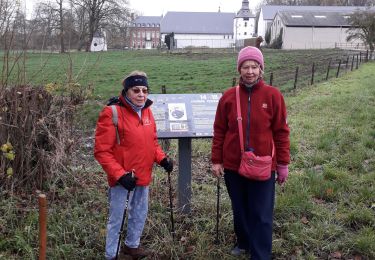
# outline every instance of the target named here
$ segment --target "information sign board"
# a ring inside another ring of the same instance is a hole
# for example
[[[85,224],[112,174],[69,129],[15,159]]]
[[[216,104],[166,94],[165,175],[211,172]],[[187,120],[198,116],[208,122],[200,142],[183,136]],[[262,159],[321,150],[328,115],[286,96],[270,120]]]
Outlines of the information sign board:
[[[200,94],[152,94],[147,97],[154,102],[151,108],[154,115],[158,133],[158,138],[181,138],[188,137],[192,138],[211,137],[213,136],[213,126],[218,102],[222,94],[220,93],[202,93]]]

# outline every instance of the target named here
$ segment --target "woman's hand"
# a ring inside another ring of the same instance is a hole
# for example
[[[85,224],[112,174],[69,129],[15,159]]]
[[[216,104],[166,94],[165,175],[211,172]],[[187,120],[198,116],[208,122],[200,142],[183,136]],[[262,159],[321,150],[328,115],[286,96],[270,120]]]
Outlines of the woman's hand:
[[[283,185],[286,181],[288,177],[288,165],[279,165],[278,163],[277,168],[277,179],[276,179],[279,185]]]
[[[213,164],[212,167],[212,172],[215,177],[222,177],[224,174],[224,169],[222,164]]]

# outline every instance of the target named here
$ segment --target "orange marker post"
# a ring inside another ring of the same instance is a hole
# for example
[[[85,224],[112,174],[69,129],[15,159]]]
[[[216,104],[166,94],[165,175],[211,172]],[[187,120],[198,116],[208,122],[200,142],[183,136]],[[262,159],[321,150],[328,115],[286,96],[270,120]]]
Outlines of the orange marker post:
[[[39,200],[39,260],[45,260],[46,258],[46,254],[47,234],[47,206],[46,195],[40,193],[38,198]]]

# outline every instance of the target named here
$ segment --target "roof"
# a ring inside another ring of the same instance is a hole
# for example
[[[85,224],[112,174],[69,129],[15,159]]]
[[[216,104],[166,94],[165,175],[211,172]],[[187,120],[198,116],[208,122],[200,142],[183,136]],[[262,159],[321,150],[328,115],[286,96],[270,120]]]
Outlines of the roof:
[[[283,22],[286,26],[301,27],[350,27],[348,20],[348,16],[351,12],[332,12],[310,11],[279,11],[278,13],[281,18]]]
[[[160,29],[161,27],[161,33],[172,33],[201,34],[233,34],[233,20],[235,17],[235,13],[213,12],[167,12],[161,22]]]
[[[358,10],[365,10],[369,7],[349,6],[297,6],[275,5],[265,5],[261,7],[261,8],[263,15],[263,20],[273,20],[274,17],[278,11],[289,11],[293,10],[298,11],[311,11],[332,12],[354,12]]]
[[[237,12],[236,18],[254,18],[256,17],[252,12],[249,7],[249,2],[248,0],[244,0],[243,2],[242,0],[242,5],[241,9]]]
[[[163,17],[161,16],[138,16],[133,22],[133,24],[140,24],[146,26],[148,24],[160,24],[161,21]]]

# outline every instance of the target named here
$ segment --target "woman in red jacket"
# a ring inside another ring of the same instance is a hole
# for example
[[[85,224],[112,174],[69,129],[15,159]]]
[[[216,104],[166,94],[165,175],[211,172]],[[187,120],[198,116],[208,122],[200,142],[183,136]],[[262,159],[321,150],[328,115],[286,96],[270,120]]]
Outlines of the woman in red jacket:
[[[234,226],[237,242],[231,253],[235,255],[250,253],[252,260],[266,260],[271,259],[272,251],[272,231],[275,188],[275,178],[280,185],[286,181],[288,174],[288,166],[290,159],[290,152],[289,129],[287,122],[287,114],[284,99],[279,90],[266,84],[262,79],[264,68],[263,56],[260,50],[254,47],[245,47],[239,53],[237,63],[237,69],[240,74],[239,88],[244,145],[245,150],[251,150],[258,156],[270,156],[274,147],[271,178],[265,181],[259,181],[248,179],[238,173],[241,157],[236,105],[236,87],[231,88],[226,91],[221,98],[218,105],[214,125],[214,134],[212,146],[212,171],[217,178],[223,175],[232,204]]]
[[[119,236],[127,194],[130,193],[128,215],[127,233],[125,243],[122,250],[124,254],[134,257],[143,257],[148,255],[149,251],[140,247],[140,238],[143,231],[148,209],[148,195],[153,163],[158,163],[168,172],[173,171],[173,163],[167,157],[157,142],[156,125],[150,108],[152,101],[147,98],[149,91],[148,83],[146,74],[141,71],[134,71],[123,80],[123,89],[120,95],[118,104],[105,107],[101,113],[97,122],[95,137],[95,149],[94,154],[96,159],[101,165],[107,176],[109,187],[109,217],[107,225],[107,230],[105,254],[106,259],[115,259],[116,255]],[[117,109],[117,128],[112,118],[115,114],[112,109]]]

